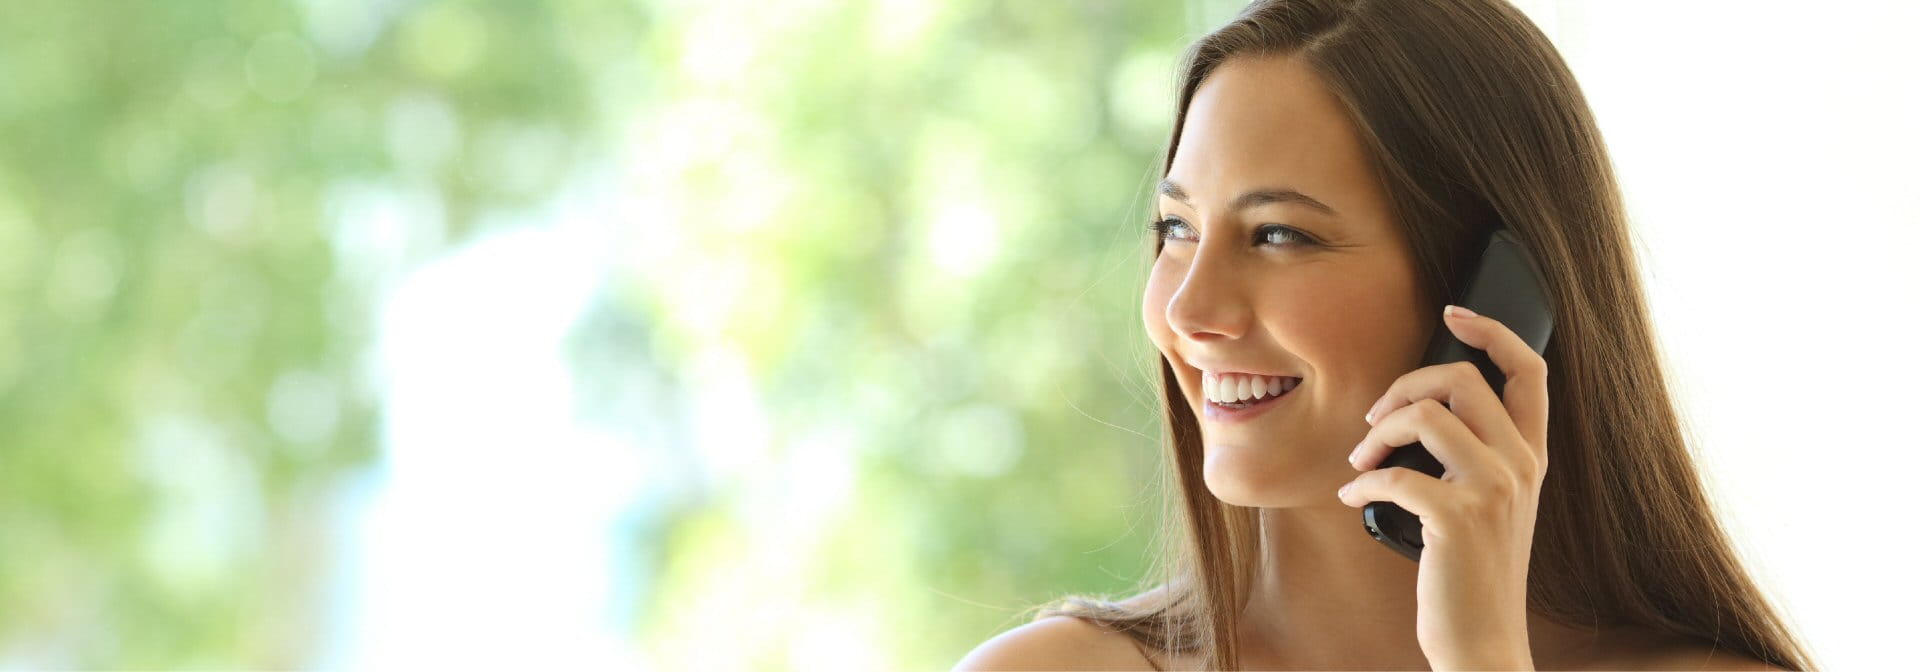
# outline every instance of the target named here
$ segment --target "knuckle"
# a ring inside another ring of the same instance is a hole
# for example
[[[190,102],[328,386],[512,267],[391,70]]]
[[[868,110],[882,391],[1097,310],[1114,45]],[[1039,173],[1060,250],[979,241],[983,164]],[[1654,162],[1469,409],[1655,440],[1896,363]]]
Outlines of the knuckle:
[[[1534,484],[1539,482],[1543,470],[1536,466],[1532,458],[1522,458],[1514,469],[1514,482],[1521,484]]]
[[[1519,489],[1513,478],[1491,478],[1483,490],[1483,496],[1474,499],[1476,505],[1484,509],[1496,507],[1512,500],[1517,494]]]
[[[1461,382],[1469,382],[1477,378],[1482,378],[1479,368],[1470,361],[1458,361],[1447,365],[1448,374],[1453,380]]]
[[[1481,479],[1475,490],[1496,500],[1503,499],[1519,489],[1518,485],[1524,477],[1520,472],[1520,468],[1509,463],[1492,466],[1485,471],[1485,477]]]
[[[1376,478],[1381,485],[1389,487],[1397,486],[1405,482],[1409,475],[1409,470],[1403,467],[1394,467],[1382,470],[1378,470]]]
[[[1538,480],[1538,476],[1544,470],[1540,462],[1540,458],[1528,450],[1518,455],[1511,461],[1509,470],[1516,482],[1524,483]]]
[[[1439,400],[1431,398],[1425,398],[1414,404],[1415,412],[1420,420],[1427,421],[1432,421],[1449,412]]]

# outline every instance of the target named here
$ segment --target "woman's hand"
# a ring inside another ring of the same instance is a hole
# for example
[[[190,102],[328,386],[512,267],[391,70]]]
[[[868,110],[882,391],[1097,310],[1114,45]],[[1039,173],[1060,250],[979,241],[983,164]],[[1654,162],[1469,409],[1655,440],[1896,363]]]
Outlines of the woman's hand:
[[[1540,487],[1547,468],[1548,374],[1545,361],[1503,323],[1456,308],[1442,319],[1462,343],[1485,351],[1505,376],[1504,406],[1474,364],[1461,362],[1419,368],[1398,378],[1367,415],[1372,428],[1349,459],[1363,473],[1337,494],[1347,506],[1361,507],[1372,501],[1391,501],[1421,518],[1425,546],[1418,569],[1417,637],[1433,669],[1532,669],[1526,614],[1527,575]],[[1396,447],[1418,441],[1446,468],[1439,479],[1405,467],[1374,469]]]

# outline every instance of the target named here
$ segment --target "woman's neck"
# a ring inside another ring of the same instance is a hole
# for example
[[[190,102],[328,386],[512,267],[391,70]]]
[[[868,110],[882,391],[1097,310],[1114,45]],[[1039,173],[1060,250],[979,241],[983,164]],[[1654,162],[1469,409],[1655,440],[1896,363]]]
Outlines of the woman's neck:
[[[1260,509],[1261,546],[1240,625],[1239,639],[1242,667],[1249,669],[1425,669],[1429,666],[1417,638],[1417,594],[1419,565],[1372,539],[1364,530],[1358,510],[1336,503],[1329,506]],[[1533,613],[1529,613],[1529,642],[1538,662],[1543,657],[1557,658],[1592,647],[1597,631],[1567,627]]]

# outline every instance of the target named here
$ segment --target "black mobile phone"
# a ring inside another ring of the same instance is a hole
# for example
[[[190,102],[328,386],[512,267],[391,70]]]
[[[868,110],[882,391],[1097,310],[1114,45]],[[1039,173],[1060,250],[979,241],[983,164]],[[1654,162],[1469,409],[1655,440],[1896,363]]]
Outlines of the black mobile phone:
[[[1519,335],[1535,352],[1543,354],[1553,327],[1553,317],[1537,264],[1520,241],[1503,228],[1494,230],[1469,282],[1454,304],[1499,321]],[[1425,543],[1419,518],[1391,501],[1373,501],[1364,506],[1363,517],[1366,528],[1373,538],[1418,563]],[[1439,324],[1430,342],[1421,367],[1460,361],[1473,361],[1497,396],[1503,396],[1505,377],[1484,351],[1461,343],[1444,323]],[[1443,466],[1418,441],[1396,448],[1377,468],[1408,467],[1437,478],[1443,476]]]

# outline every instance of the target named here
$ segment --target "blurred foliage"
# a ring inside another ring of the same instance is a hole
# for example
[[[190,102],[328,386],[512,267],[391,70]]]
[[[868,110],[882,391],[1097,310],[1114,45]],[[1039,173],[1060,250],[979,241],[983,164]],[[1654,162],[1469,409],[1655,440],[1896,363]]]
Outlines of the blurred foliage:
[[[717,2],[209,1],[140,3],[10,0],[0,23],[0,662],[53,667],[306,666],[317,657],[332,582],[330,508],[345,478],[379,464],[382,383],[369,355],[379,304],[408,271],[474,238],[504,214],[538,208],[586,173],[618,176],[621,261],[570,343],[584,380],[578,414],[629,425],[671,459],[631,531],[641,589],[631,633],[645,660],[671,667],[947,667],[1030,605],[1067,592],[1121,591],[1138,579],[1158,512],[1151,476],[1157,457],[1151,350],[1138,323],[1146,196],[1172,109],[1171,68],[1195,25],[1232,7],[1094,0]]]
[[[599,135],[587,73],[596,59],[635,49],[622,35],[644,28],[642,8],[614,2],[503,3],[143,2],[8,0],[0,24],[0,396],[0,650],[29,663],[58,666],[301,665],[325,586],[323,509],[334,477],[377,456],[374,382],[363,364],[376,292],[384,277],[466,236],[482,211],[525,203],[555,187],[562,163]],[[327,213],[368,184],[406,191],[432,207],[394,222]],[[511,169],[531,134],[546,141],[546,161]]]
[[[704,505],[668,531],[662,582],[641,630],[683,645],[663,647],[660,659],[680,664],[780,668],[825,639],[855,668],[873,656],[882,667],[944,668],[987,637],[1021,622],[1023,608],[1067,591],[1122,591],[1139,577],[1158,510],[1151,488],[1157,431],[1138,303],[1145,262],[1143,204],[1172,109],[1170,72],[1183,40],[1182,7],[1172,2],[832,3],[803,16],[737,17],[720,10],[723,30],[682,32],[682,79],[664,83],[663,127],[686,133],[695,155],[651,191],[662,248],[695,253],[658,256],[638,274],[652,292],[645,312],[666,317],[658,359],[698,362],[703,351],[732,344],[756,372],[774,435],[735,480],[717,480]],[[831,495],[805,483],[823,471],[821,444],[838,440],[857,442],[850,495],[822,524],[775,509],[781,502]],[[775,531],[818,528],[817,537]]]

